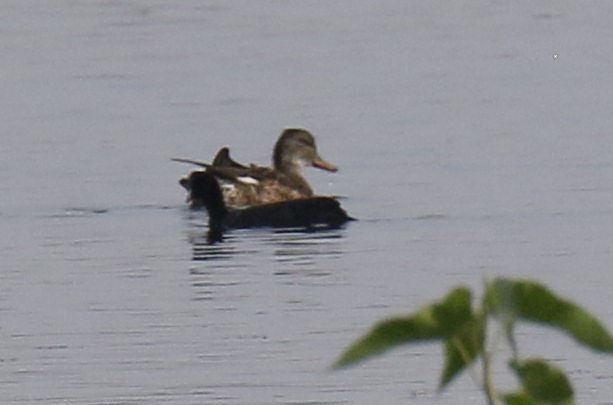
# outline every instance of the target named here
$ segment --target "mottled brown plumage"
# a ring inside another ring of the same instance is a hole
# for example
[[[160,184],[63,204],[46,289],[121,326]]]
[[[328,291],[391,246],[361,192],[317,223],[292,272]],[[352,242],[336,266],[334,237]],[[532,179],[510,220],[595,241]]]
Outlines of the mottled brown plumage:
[[[301,172],[304,166],[312,166],[333,172],[337,171],[337,167],[322,159],[318,154],[313,136],[307,131],[303,129],[286,129],[276,142],[273,153],[273,167],[265,167],[253,165],[245,166],[231,159],[228,148],[223,148],[219,151],[211,164],[185,159],[172,159],[178,161],[196,164],[205,168],[206,172],[214,175],[221,185],[225,204],[230,207],[239,208],[309,197],[313,196],[313,191]],[[180,182],[190,193],[190,199],[192,206],[201,206],[203,202],[194,197],[188,178],[182,178]]]

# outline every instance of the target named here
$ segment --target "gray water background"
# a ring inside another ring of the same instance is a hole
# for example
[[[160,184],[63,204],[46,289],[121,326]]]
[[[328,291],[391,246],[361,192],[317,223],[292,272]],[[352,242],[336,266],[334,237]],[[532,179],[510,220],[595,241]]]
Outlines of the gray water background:
[[[482,279],[497,276],[532,277],[582,304],[608,325],[613,325],[611,298],[613,251],[613,77],[613,7],[608,2],[536,1],[332,1],[56,1],[10,0],[0,2],[0,117],[0,224],[0,404],[472,404],[484,401],[466,373],[442,393],[435,392],[442,365],[441,347],[432,344],[403,348],[346,371],[330,371],[329,366],[348,344],[381,317],[412,311],[461,283],[482,291]],[[342,169],[334,175],[310,169],[305,173],[318,193],[343,196],[342,205],[360,221],[338,231],[309,234],[251,230],[231,233],[222,245],[205,246],[205,214],[186,210],[177,179],[190,168],[168,160],[173,156],[209,159],[220,146],[229,145],[237,160],[266,164],[278,133],[287,126],[302,126],[315,133],[321,154]],[[544,355],[569,373],[581,404],[613,404],[613,363],[554,331],[531,326],[519,328],[522,355]],[[501,361],[494,377],[502,387],[515,386]]]

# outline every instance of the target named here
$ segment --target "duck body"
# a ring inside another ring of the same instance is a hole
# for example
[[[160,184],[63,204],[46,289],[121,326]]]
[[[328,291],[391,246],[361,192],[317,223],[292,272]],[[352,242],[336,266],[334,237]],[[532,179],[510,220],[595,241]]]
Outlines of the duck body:
[[[257,206],[242,209],[230,210],[225,220],[225,227],[237,229],[259,227],[289,228],[294,227],[303,228],[326,227],[334,228],[342,225],[351,219],[341,207],[338,201],[330,197],[318,196],[274,203],[264,204]]]
[[[324,160],[318,155],[314,138],[309,132],[303,129],[286,129],[276,142],[273,153],[273,167],[267,167],[252,165],[247,166],[234,161],[230,156],[228,148],[222,148],[217,154],[211,164],[185,159],[172,159],[181,162],[197,164],[216,177],[222,188],[224,200],[227,206],[235,208],[240,208],[304,198],[313,197],[313,191],[301,172],[305,166],[311,166],[334,172],[338,170],[336,166]],[[202,206],[202,201],[195,199],[191,192],[192,187],[189,183],[190,176],[180,180],[180,184],[190,193],[189,199],[193,207]]]
[[[213,242],[221,240],[224,232],[229,229],[238,229],[264,227],[281,228],[302,228],[306,229],[327,228],[337,228],[349,221],[353,220],[340,206],[339,202],[335,199],[330,197],[312,197],[259,205],[240,209],[228,208],[225,204],[221,188],[215,176],[206,172],[194,172],[190,174],[191,193],[202,202],[209,215],[209,240]]]
[[[273,168],[251,165],[247,170],[234,170],[229,173],[224,169],[213,168],[210,172],[220,181],[224,195],[224,201],[231,207],[240,208],[310,197],[314,194],[310,186],[302,176],[296,176],[291,173],[284,173]]]

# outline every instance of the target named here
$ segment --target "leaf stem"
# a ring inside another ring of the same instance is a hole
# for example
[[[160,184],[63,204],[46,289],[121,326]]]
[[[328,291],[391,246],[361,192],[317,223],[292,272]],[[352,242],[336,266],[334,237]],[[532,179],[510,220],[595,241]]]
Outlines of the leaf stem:
[[[502,335],[502,331],[498,329],[493,334],[493,336],[488,336],[487,327],[484,332],[484,338],[482,359],[483,375],[483,388],[487,401],[488,405],[500,405],[501,401],[498,397],[493,380],[492,367],[493,358]],[[492,341],[491,342],[488,348],[488,340]],[[490,323],[486,321],[486,325]]]
[[[486,350],[483,353],[483,388],[487,401],[488,405],[498,405],[499,403],[496,394],[493,382],[491,366],[492,354],[490,351]]]

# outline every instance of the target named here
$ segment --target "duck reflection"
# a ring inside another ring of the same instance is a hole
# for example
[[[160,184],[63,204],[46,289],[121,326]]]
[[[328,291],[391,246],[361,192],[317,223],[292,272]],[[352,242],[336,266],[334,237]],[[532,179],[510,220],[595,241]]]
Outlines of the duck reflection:
[[[341,240],[344,234],[343,229],[330,229],[317,232],[276,232],[275,237],[268,240],[274,247],[274,258],[276,262],[289,264],[297,266],[308,266],[316,264],[317,260],[321,258],[336,258],[342,255],[342,247]]]
[[[193,291],[192,300],[210,302],[215,311],[230,312],[235,311],[256,299],[265,307],[270,299],[270,293],[280,287],[287,288],[299,285],[332,285],[336,279],[333,275],[337,259],[343,256],[345,248],[345,234],[343,229],[308,232],[291,229],[257,229],[236,231],[224,239],[224,243],[210,244],[206,235],[206,229],[198,225],[189,232],[193,235],[188,239],[192,245],[192,263],[189,269],[189,278]],[[294,297],[295,303],[301,302],[302,298]]]
[[[345,230],[341,228],[308,230],[303,228],[263,228],[247,230],[237,230],[224,235],[223,243],[211,243],[207,227],[192,222],[188,238],[192,248],[192,261],[199,262],[207,262],[210,266],[219,267],[226,267],[227,265],[245,267],[243,260],[254,259],[253,255],[261,258],[262,253],[266,257],[273,258],[276,262],[300,264],[311,264],[315,262],[317,257],[340,257],[343,252],[341,245]]]

